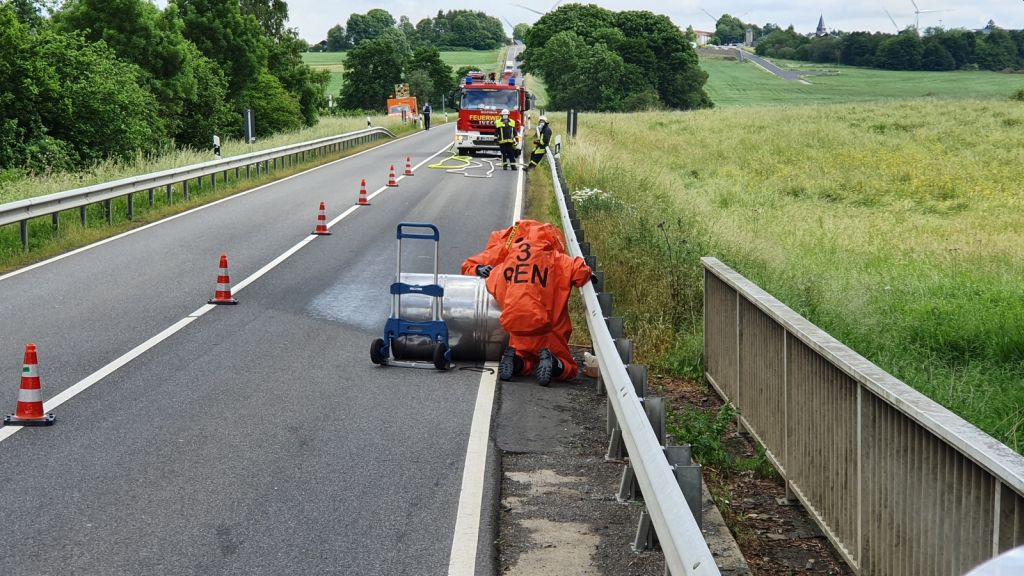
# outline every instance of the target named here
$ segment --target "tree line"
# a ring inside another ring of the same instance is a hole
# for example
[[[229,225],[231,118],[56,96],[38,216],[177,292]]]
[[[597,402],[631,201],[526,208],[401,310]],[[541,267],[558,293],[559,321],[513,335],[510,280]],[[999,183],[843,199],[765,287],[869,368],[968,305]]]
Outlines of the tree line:
[[[413,25],[408,17],[402,15],[397,21],[387,10],[376,8],[364,14],[352,13],[344,26],[338,24],[329,29],[326,40],[313,46],[313,50],[332,52],[346,51],[356,47],[366,40],[384,39],[396,44],[400,51],[410,54],[417,48],[432,46],[442,50],[462,50],[466,49],[489,50],[504,46],[508,41],[500,21],[482,12],[466,10],[438,11],[435,18],[425,18]]]
[[[707,108],[713,105],[703,88],[708,76],[699,66],[697,56],[688,39],[668,17],[645,11],[616,12],[594,5],[568,4],[542,16],[525,34],[527,47],[522,56],[524,71],[538,75],[546,85],[550,108],[605,111],[632,111],[656,108],[685,109]]]
[[[76,169],[109,158],[128,159],[176,145],[210,147],[213,134],[239,136],[242,132],[242,114],[247,107],[255,110],[260,135],[316,124],[330,74],[314,71],[302,63],[301,55],[309,46],[287,25],[287,4],[282,0],[170,0],[163,11],[147,0],[67,0],[57,9],[50,0],[10,0],[0,5],[0,163],[0,172],[11,169],[33,171]]]
[[[990,21],[982,30],[927,28],[921,33],[911,27],[896,34],[876,32],[838,32],[822,37],[809,37],[795,32],[792,26],[785,29],[769,23],[763,28],[751,25],[758,40],[756,50],[759,55],[787,59],[911,71],[987,70],[998,71],[1024,69],[1024,30],[1003,30]],[[719,22],[714,39],[723,44],[743,41],[742,36],[748,25],[726,14]]]

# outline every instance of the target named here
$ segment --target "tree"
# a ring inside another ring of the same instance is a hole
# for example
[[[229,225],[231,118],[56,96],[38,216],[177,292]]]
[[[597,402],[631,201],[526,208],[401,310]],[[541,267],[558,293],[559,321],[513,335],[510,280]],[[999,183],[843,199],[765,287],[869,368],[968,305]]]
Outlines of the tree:
[[[755,51],[759,55],[773,57],[782,57],[783,50],[786,49],[791,53],[795,52],[801,46],[809,42],[807,38],[795,32],[792,25],[785,30],[775,30],[769,33],[759,41]]]
[[[314,70],[302,61],[303,42],[298,38],[295,29],[288,29],[275,41],[268,42],[268,69],[299,104],[301,115],[301,122],[308,126],[317,124],[319,111],[326,103],[324,92],[330,80],[330,73],[323,70]]]
[[[349,49],[353,46],[349,41],[344,27],[338,24],[328,30],[326,50],[328,52],[341,52]]]
[[[408,17],[404,15],[400,17],[397,29],[401,32],[412,49],[422,45],[417,35],[416,27],[411,22]]]
[[[841,39],[831,36],[824,36],[826,37],[814,38],[807,44],[809,60],[818,63],[831,63],[836,64],[840,62],[841,46]]]
[[[394,29],[396,22],[390,13],[380,8],[370,9],[366,14],[351,14],[346,24],[349,42],[355,47],[365,40],[378,38],[385,30]]]
[[[878,45],[881,40],[880,35],[875,35],[865,32],[854,32],[843,36],[840,42],[840,63],[853,66],[871,66],[875,57]]]
[[[240,7],[242,15],[251,15],[258,21],[267,36],[274,39],[281,39],[287,30],[285,25],[288,19],[288,7],[285,0],[240,0]]]
[[[610,28],[614,28],[614,12],[594,5],[569,4],[561,6],[552,12],[546,13],[532,26],[527,34],[526,41],[527,47],[523,54],[524,70],[529,70],[531,59],[531,49],[543,47],[555,35],[564,31],[570,31],[586,41],[593,41],[593,33],[598,30]]]
[[[216,0],[171,0],[178,10],[184,23],[184,36],[195,44],[204,55],[218,63],[224,71],[229,83],[229,98],[236,100],[249,84],[256,80],[260,72],[266,68],[267,53],[260,24],[253,15],[242,15],[239,3]]]
[[[990,20],[987,34],[983,34],[978,37],[975,52],[975,62],[983,69],[998,71],[999,70],[1017,68],[1019,64],[1018,47],[1008,32],[995,26]]]
[[[723,14],[716,24],[716,29],[713,42],[720,45],[744,42],[746,30],[749,27],[739,19],[728,14]]]
[[[445,64],[441,59],[439,50],[434,46],[416,48],[408,68],[410,73],[420,71],[427,75],[431,82],[432,94],[448,94],[454,89],[456,84],[451,67]]]
[[[921,63],[922,70],[939,71],[944,71],[956,69],[956,62],[952,55],[944,48],[942,44],[934,40],[925,40]]]
[[[406,75],[406,80],[409,85],[411,95],[417,97],[418,101],[421,105],[426,102],[430,102],[437,92],[435,90],[435,86],[431,78],[427,72],[423,70],[414,70]]]
[[[266,135],[281,131],[294,130],[300,127],[302,123],[302,115],[299,102],[291,95],[274,75],[266,71],[260,73],[255,82],[251,83],[246,92],[242,96],[242,103],[244,107],[252,109],[257,119],[257,128],[260,134]]]
[[[341,102],[343,107],[351,109],[368,109],[379,110],[385,106],[388,95],[392,93],[394,85],[400,83],[404,63],[401,53],[392,43],[379,39],[361,41],[346,55],[346,69],[344,75],[345,83],[341,91]]]
[[[530,25],[526,23],[520,23],[515,25],[513,29],[513,38],[516,40],[524,41],[530,29]]]
[[[893,70],[919,70],[921,66],[921,60],[924,48],[922,43],[915,30],[909,30],[881,42],[878,49],[875,60],[875,65],[881,68]]]

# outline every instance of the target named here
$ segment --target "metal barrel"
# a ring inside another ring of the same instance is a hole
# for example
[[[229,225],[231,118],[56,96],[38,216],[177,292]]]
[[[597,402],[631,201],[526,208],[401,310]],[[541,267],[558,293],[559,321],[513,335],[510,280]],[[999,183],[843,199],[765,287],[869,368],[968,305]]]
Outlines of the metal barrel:
[[[444,288],[442,318],[447,326],[454,360],[471,361],[498,361],[507,344],[508,336],[499,322],[501,311],[494,299],[487,291],[485,279],[474,276],[440,274],[437,283]],[[426,321],[431,319],[431,297],[417,294],[401,296],[401,306],[398,316],[404,320]],[[427,338],[405,337],[394,343],[393,352],[396,358],[430,358],[433,351],[433,345]],[[401,273],[401,283],[424,285],[433,283],[433,274]]]

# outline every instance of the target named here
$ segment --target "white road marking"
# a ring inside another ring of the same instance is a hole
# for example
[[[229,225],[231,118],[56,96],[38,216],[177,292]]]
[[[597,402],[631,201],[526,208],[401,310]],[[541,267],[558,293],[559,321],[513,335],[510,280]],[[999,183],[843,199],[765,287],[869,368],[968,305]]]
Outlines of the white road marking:
[[[484,372],[481,376],[467,448],[448,570],[448,576],[475,576],[483,499],[483,490],[494,395],[497,387],[496,365],[488,362],[487,367],[494,369],[491,373]],[[524,172],[520,169],[517,179],[512,224],[521,219],[524,188]]]
[[[21,268],[0,276],[1,281],[103,245],[158,225],[166,223],[185,216],[197,211],[209,208],[228,201],[233,200],[268,187],[328,166],[354,158],[386,146],[423,133],[424,132],[416,132],[357,153],[304,171],[230,196],[162,219],[157,221],[96,242],[59,255],[49,259]],[[442,150],[430,157],[431,159],[445,150]],[[445,148],[451,147],[449,143]]]
[[[199,308],[123,355],[116,359],[44,402],[44,410],[49,412],[108,376],[154,347],[218,306],[210,304],[205,304]],[[246,278],[234,285],[232,292],[236,294],[320,236],[309,235],[276,258]],[[23,428],[22,426],[3,426],[0,430],[0,443]],[[332,221],[327,227],[333,226],[355,211],[357,204]],[[426,159],[424,163],[432,159],[446,150],[450,145],[446,146]],[[228,199],[263,188],[261,187],[233,196]],[[171,218],[180,217],[195,210],[191,210]],[[132,231],[135,232],[156,224],[155,223]],[[55,261],[62,257],[58,257],[39,264]],[[109,239],[90,246],[95,246],[113,239]],[[383,191],[379,189],[374,195]]]
[[[458,509],[449,562],[448,576],[475,576],[483,497],[484,477],[487,459],[488,441],[497,378],[493,371],[481,373],[479,386],[469,438],[464,466]],[[496,370],[496,364],[488,362],[487,366]]]

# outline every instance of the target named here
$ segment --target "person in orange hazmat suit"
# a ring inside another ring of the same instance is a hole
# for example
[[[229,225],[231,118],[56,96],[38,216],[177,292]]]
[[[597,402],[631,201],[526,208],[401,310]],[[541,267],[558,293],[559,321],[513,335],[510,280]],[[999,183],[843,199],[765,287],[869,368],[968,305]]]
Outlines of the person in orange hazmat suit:
[[[493,233],[485,251],[467,260],[462,267],[464,272],[473,271],[487,278],[487,288],[502,309],[500,321],[510,337],[509,346],[503,353],[499,367],[499,378],[509,381],[514,375],[533,373],[538,383],[546,387],[553,378],[569,380],[576,376],[578,368],[567,346],[572,327],[568,312],[568,301],[571,288],[583,286],[591,277],[591,271],[582,258],[572,258],[565,253],[560,233],[553,226],[532,221],[521,221],[511,228]]]

